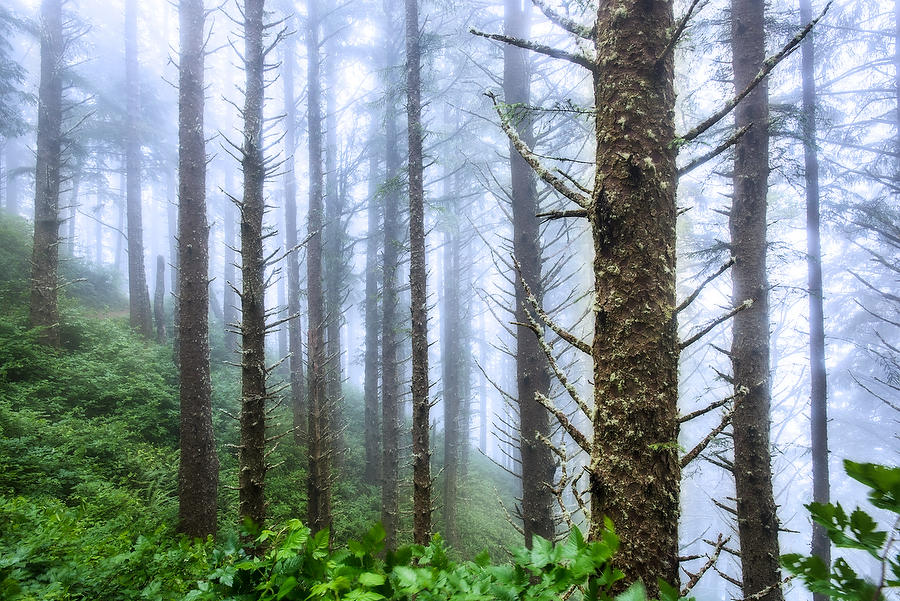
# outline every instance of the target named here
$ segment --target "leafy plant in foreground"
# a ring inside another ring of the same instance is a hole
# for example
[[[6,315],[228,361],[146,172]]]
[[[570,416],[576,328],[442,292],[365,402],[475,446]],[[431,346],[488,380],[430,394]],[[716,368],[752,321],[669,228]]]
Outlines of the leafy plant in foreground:
[[[189,601],[210,600],[404,601],[414,599],[418,601],[454,600],[465,601],[555,601],[559,599],[611,601],[644,601],[648,598],[642,583],[635,583],[623,593],[614,595],[625,575],[611,564],[619,542],[610,522],[599,541],[586,541],[579,530],[573,530],[566,541],[557,545],[535,536],[533,549],[515,549],[512,564],[493,565],[487,552],[480,554],[474,561],[458,563],[451,561],[441,537],[436,535],[428,546],[410,545],[382,555],[385,531],[377,524],[360,541],[350,541],[346,548],[335,551],[329,549],[328,531],[314,534],[298,520],[292,520],[279,530],[265,530],[257,540],[257,547],[269,548],[262,557],[252,557],[236,546],[219,553],[214,571],[185,598]],[[661,601],[678,601],[678,590],[661,582]]]
[[[877,582],[860,577],[844,558],[837,559],[830,570],[819,557],[790,554],[782,556],[782,562],[788,571],[800,577],[811,591],[828,595],[834,599],[850,601],[880,601],[888,590],[900,588],[900,550],[897,545],[900,534],[900,468],[844,460],[844,466],[847,474],[870,488],[868,499],[875,507],[892,512],[896,517],[889,531],[879,529],[873,517],[858,507],[849,514],[838,504],[812,503],[806,506],[814,521],[825,528],[829,538],[836,547],[863,551],[878,561],[880,569]]]

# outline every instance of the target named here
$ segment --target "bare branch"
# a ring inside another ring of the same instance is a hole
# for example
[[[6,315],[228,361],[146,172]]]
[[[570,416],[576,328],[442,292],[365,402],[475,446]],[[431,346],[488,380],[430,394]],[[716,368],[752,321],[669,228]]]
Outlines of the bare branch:
[[[470,27],[470,32],[474,35],[501,42],[549,56],[553,58],[564,60],[583,67],[591,71],[596,70],[596,65],[585,56],[564,51],[557,48],[534,42],[501,34],[493,34],[480,31]]]

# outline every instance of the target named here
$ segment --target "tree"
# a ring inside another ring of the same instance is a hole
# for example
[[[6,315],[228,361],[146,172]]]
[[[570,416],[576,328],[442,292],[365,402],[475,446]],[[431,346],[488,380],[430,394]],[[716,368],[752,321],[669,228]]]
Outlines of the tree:
[[[767,82],[763,79],[735,109],[735,128],[750,128],[735,144],[732,206],[729,215],[732,253],[736,260],[732,270],[734,307],[752,303],[734,316],[731,353],[736,404],[732,419],[734,446],[734,470],[741,555],[743,593],[746,597],[767,591],[762,597],[765,601],[780,601],[783,597],[780,587],[778,532],[779,528],[773,494],[769,440],[770,418],[769,312],[766,261],[766,217],[767,213],[769,116]],[[761,70],[765,57],[764,3],[753,0],[733,0],[731,7],[732,62],[735,92],[746,89]]]
[[[139,133],[139,111],[140,91],[138,75],[137,36],[137,0],[126,0],[125,7],[126,116],[125,168],[126,188],[129,298],[130,325],[148,339],[153,337],[152,327],[151,308],[144,262],[144,255],[141,197],[141,143]]]
[[[156,335],[157,341],[161,344],[166,344],[167,338],[166,330],[165,311],[165,259],[163,255],[158,255],[156,265],[156,284],[154,294],[154,319],[156,323]]]
[[[801,49],[802,104],[802,131],[804,151],[806,210],[808,285],[810,341],[810,404],[811,454],[813,477],[813,501],[824,505],[830,503],[827,416],[827,375],[826,371],[822,269],[822,255],[820,237],[820,201],[818,153],[816,139],[816,114],[815,51],[814,38],[811,34],[802,42]],[[831,546],[826,529],[820,523],[813,523],[812,554],[820,558],[826,567],[830,569]],[[811,0],[800,0],[800,24],[808,22],[812,19]],[[821,593],[814,593],[814,601],[827,601],[827,596]]]
[[[204,32],[205,12],[203,0],[180,0],[179,9],[180,32],[179,91],[178,292],[179,334],[180,402],[179,531],[191,536],[202,537],[215,534],[219,467],[213,430],[209,354],[208,312],[208,230],[205,192],[207,163],[204,133],[204,61],[205,53]]]
[[[427,324],[427,289],[422,142],[420,61],[421,55],[417,0],[406,0],[405,5],[407,102],[410,247],[410,289],[412,324],[412,337],[413,467],[413,536],[416,544],[427,544],[431,536],[431,524],[430,417]]]
[[[308,526],[314,531],[331,527],[331,479],[330,466],[331,454],[329,432],[329,400],[326,394],[325,311],[322,279],[323,251],[323,154],[321,88],[319,57],[319,33],[320,21],[318,0],[309,0],[308,5],[306,45],[308,62],[308,89],[309,197],[307,262],[308,334],[309,384],[308,395],[307,440],[309,460],[307,487]]]
[[[378,418],[379,402],[378,392],[379,364],[379,336],[380,312],[378,308],[378,250],[380,246],[377,234],[382,224],[379,203],[380,195],[378,190],[379,174],[379,154],[376,150],[378,121],[373,115],[369,135],[369,189],[367,209],[365,303],[364,411],[365,423],[364,443],[365,455],[364,482],[377,485],[379,476],[379,441],[378,432],[380,423]]]
[[[506,35],[481,34],[507,43],[554,56],[586,68],[593,78],[594,185],[571,184],[544,165],[509,123],[508,111],[497,102],[502,125],[517,151],[544,182],[575,205],[575,210],[554,212],[549,218],[587,217],[594,247],[593,341],[582,341],[552,322],[545,313],[538,316],[562,338],[593,358],[593,408],[570,386],[564,387],[593,426],[592,440],[546,397],[537,397],[590,458],[587,468],[590,503],[590,538],[600,538],[606,519],[612,520],[622,544],[615,564],[632,578],[643,580],[653,596],[657,593],[657,580],[678,581],[678,500],[680,464],[677,452],[677,376],[679,351],[675,323],[675,189],[676,185],[673,68],[674,20],[670,1],[617,0],[600,4],[591,26],[584,26],[550,9],[543,1],[535,2],[554,24],[593,45],[591,54],[558,50]],[[552,352],[543,337],[543,328],[536,322],[530,322],[554,372],[564,385],[569,381],[550,359]]]
[[[297,148],[296,133],[296,103],[294,88],[294,55],[295,45],[293,36],[286,36],[284,46],[282,69],[284,88],[284,104],[285,134],[284,141],[286,161],[284,169],[285,238],[287,269],[287,298],[288,314],[291,318],[288,323],[288,333],[291,407],[295,440],[299,442],[303,437],[306,407],[303,368],[302,338],[300,316],[300,281],[297,232],[296,179],[294,154]]]
[[[64,47],[61,0],[41,0],[41,69],[38,106],[37,157],[35,175],[34,232],[30,296],[29,320],[32,327],[41,327],[40,340],[51,346],[59,346],[58,276],[59,206],[62,124],[62,71],[64,67]]]
[[[516,389],[519,417],[519,444],[521,457],[522,509],[523,532],[526,546],[531,548],[533,534],[552,540],[555,532],[552,509],[553,497],[549,485],[553,480],[554,464],[550,449],[540,437],[549,437],[549,414],[536,398],[539,394],[549,398],[550,376],[547,361],[537,339],[528,327],[528,313],[531,309],[523,283],[527,282],[537,304],[543,304],[542,255],[539,227],[537,190],[533,172],[510,142],[510,191],[513,225],[513,252],[520,267],[520,277],[515,278]],[[523,109],[516,111],[515,120],[517,132],[522,141],[530,147],[534,144],[532,118],[528,106],[530,102],[530,72],[526,50],[507,44],[504,48],[503,88],[505,101]],[[505,32],[507,36],[523,39],[528,36],[529,10],[518,0],[506,0],[504,7]]]
[[[265,273],[266,261],[263,251],[264,184],[267,172],[263,148],[263,116],[265,92],[265,64],[264,31],[265,0],[244,0],[242,13],[244,46],[245,94],[242,110],[244,138],[240,153],[243,178],[243,195],[239,207],[241,218],[241,271],[242,275],[241,304],[241,393],[239,471],[239,517],[242,522],[250,521],[255,527],[262,527],[265,518],[266,434],[266,419],[265,404],[267,397],[266,382],[268,371],[265,359],[266,314],[265,305]]]
[[[382,258],[382,345],[381,354],[382,376],[382,482],[381,519],[386,531],[385,546],[389,549],[396,549],[399,524],[399,508],[398,493],[399,481],[400,407],[401,399],[398,364],[399,333],[400,329],[398,312],[400,252],[403,244],[401,229],[400,189],[401,165],[396,109],[391,80],[385,79],[384,145],[385,160],[384,209],[384,246]],[[389,67],[396,64],[392,41],[389,37],[385,42],[385,65]],[[391,3],[386,2],[386,31],[391,31],[392,17]]]

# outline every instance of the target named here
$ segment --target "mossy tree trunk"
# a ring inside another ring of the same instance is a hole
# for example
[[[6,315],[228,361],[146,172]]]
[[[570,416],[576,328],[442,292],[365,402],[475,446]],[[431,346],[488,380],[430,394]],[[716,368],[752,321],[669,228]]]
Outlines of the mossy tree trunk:
[[[244,67],[246,76],[244,105],[242,109],[244,139],[241,153],[243,178],[243,197],[240,205],[241,221],[241,266],[242,278],[241,301],[241,396],[239,466],[239,517],[241,521],[250,520],[256,527],[262,527],[265,519],[265,505],[264,490],[266,470],[265,449],[265,403],[267,399],[265,345],[265,261],[263,251],[263,217],[265,209],[263,189],[266,172],[263,149],[264,60],[263,38],[264,32],[264,0],[244,0],[243,7]]]
[[[412,343],[413,467],[413,537],[416,544],[427,544],[431,536],[431,508],[432,488],[430,462],[430,412],[427,325],[427,287],[422,144],[423,131],[421,119],[421,51],[417,0],[406,0],[405,7],[408,149],[410,245],[410,288],[412,327],[411,334]]]
[[[204,108],[204,33],[205,11],[202,0],[180,0],[179,117],[178,264],[178,354],[180,389],[179,531],[190,536],[201,537],[216,533],[217,520],[218,458],[216,454],[212,418],[208,323],[208,229],[205,191],[207,162],[203,124]]]
[[[674,120],[673,57],[664,52],[673,23],[671,1],[616,0],[599,6],[595,27],[594,101],[596,108],[596,176],[587,212],[594,246],[594,337],[591,347],[594,389],[593,446],[589,469],[592,538],[599,534],[607,517],[612,520],[623,544],[615,562],[631,580],[642,579],[654,596],[658,578],[674,583],[678,580],[679,463],[677,441],[678,343],[674,316],[676,239]]]
[[[62,76],[64,47],[61,0],[43,0],[41,6],[41,66],[38,102],[37,152],[35,178],[34,229],[29,314],[30,326],[42,328],[39,339],[49,346],[59,347],[58,275],[59,251],[59,202],[61,151],[62,100]],[[9,195],[10,203],[16,197]]]
[[[308,92],[309,197],[307,263],[308,329],[309,385],[308,396],[307,439],[309,460],[308,479],[308,526],[317,531],[331,526],[331,474],[330,470],[329,403],[326,392],[327,362],[325,343],[326,326],[322,277],[323,259],[323,153],[321,88],[319,58],[319,0],[310,0],[307,21]]]
[[[379,430],[380,422],[378,413],[379,407],[378,387],[379,367],[379,331],[380,323],[378,273],[379,233],[382,222],[380,212],[381,196],[378,189],[380,179],[379,164],[379,153],[374,150],[377,146],[378,119],[373,118],[369,134],[369,144],[373,150],[369,154],[368,176],[369,180],[367,215],[365,301],[364,408],[365,429],[364,438],[365,456],[364,481],[370,484],[377,484],[379,480]]]

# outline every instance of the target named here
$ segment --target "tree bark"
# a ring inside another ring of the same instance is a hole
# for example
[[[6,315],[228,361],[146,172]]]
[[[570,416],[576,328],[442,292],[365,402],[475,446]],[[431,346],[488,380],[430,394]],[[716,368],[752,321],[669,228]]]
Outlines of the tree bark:
[[[594,249],[594,335],[592,346],[594,395],[593,440],[589,471],[591,507],[591,538],[597,538],[607,517],[611,519],[622,542],[614,563],[632,580],[643,579],[651,596],[656,596],[658,578],[674,584],[678,579],[679,461],[677,447],[678,344],[674,314],[675,302],[676,224],[674,127],[673,59],[670,52],[662,59],[673,23],[671,1],[614,0],[597,8],[595,50],[598,61],[593,77],[595,107],[602,107],[596,117],[596,173],[588,213]]]
[[[309,199],[307,261],[308,330],[309,382],[307,437],[309,459],[308,480],[308,525],[314,532],[331,526],[331,475],[330,471],[329,402],[326,393],[327,362],[324,337],[326,329],[322,275],[323,257],[323,152],[321,90],[319,55],[319,0],[310,0],[307,29],[308,83]]]
[[[242,150],[243,196],[240,209],[241,217],[241,270],[242,274],[241,371],[242,392],[240,421],[241,439],[239,453],[239,517],[242,522],[249,519],[255,526],[262,527],[265,519],[264,485],[266,472],[265,449],[265,403],[266,399],[265,326],[265,266],[263,250],[263,219],[265,208],[263,192],[265,165],[263,153],[264,54],[263,50],[264,18],[264,0],[244,0],[243,9],[244,22],[245,100],[242,111],[244,122],[244,138]]]
[[[551,450],[537,436],[549,437],[549,413],[536,399],[537,394],[549,396],[550,378],[547,360],[533,332],[527,327],[530,308],[521,279],[525,280],[539,303],[543,303],[542,250],[539,231],[537,190],[533,172],[510,143],[511,196],[513,224],[513,252],[521,267],[521,274],[514,274],[515,280],[516,361],[517,396],[520,419],[520,434],[523,532],[526,547],[531,548],[534,533],[551,541],[554,537],[553,494],[549,487],[552,482],[555,468]],[[504,65],[503,84],[505,101],[509,104],[527,106],[530,101],[530,70],[526,53],[523,49],[509,45],[504,47]],[[506,35],[526,39],[529,31],[529,10],[523,9],[521,0],[505,0],[504,22]],[[530,148],[534,143],[532,116],[525,109],[514,116],[518,134]]]
[[[289,253],[287,257],[287,297],[288,315],[295,316],[288,324],[288,333],[291,407],[295,442],[300,443],[304,437],[306,404],[303,374],[303,358],[300,313],[300,283],[297,214],[296,198],[295,153],[297,148],[296,133],[296,102],[294,86],[294,62],[295,42],[293,36],[287,36],[284,41],[284,56],[282,65],[285,105],[284,111],[285,117],[285,156],[288,157],[284,170],[285,220],[285,243]]]
[[[37,156],[35,178],[34,231],[29,316],[30,326],[42,328],[38,338],[45,344],[56,347],[60,344],[59,331],[58,290],[59,201],[61,150],[62,96],[62,70],[64,66],[64,48],[61,0],[43,0],[41,6],[41,69],[38,104]]]
[[[165,294],[165,259],[163,255],[158,255],[156,265],[156,282],[154,298],[154,319],[156,323],[156,328],[157,342],[161,344],[165,344],[167,340],[165,310],[164,304]]]
[[[768,286],[766,267],[766,231],[768,164],[768,105],[767,80],[763,80],[735,109],[735,128],[751,125],[750,130],[735,144],[734,190],[729,222],[732,252],[736,262],[732,269],[734,306],[750,299],[752,306],[734,316],[731,354],[735,391],[737,398],[735,411],[732,417],[738,528],[741,552],[743,595],[747,597],[771,588],[761,601],[781,601],[778,534],[778,524],[773,496],[769,439],[770,388]],[[734,86],[736,91],[742,91],[758,73],[765,58],[764,3],[759,0],[731,0]]]
[[[379,420],[378,416],[379,338],[380,313],[378,309],[378,254],[379,246],[377,234],[381,225],[378,184],[380,180],[378,153],[374,150],[377,139],[378,124],[376,119],[372,117],[372,125],[369,135],[370,148],[368,169],[369,177],[369,201],[367,209],[366,268],[365,294],[364,408],[365,428],[364,436],[365,456],[364,481],[373,485],[379,483]]]
[[[194,537],[204,537],[216,534],[218,474],[219,465],[216,453],[212,417],[208,324],[208,230],[205,193],[206,177],[206,157],[203,121],[204,111],[204,31],[205,11],[202,0],[180,0],[179,119],[178,270],[179,341],[180,395],[179,531]]]
[[[153,337],[151,309],[144,262],[144,254],[141,197],[141,144],[138,124],[140,120],[139,108],[140,94],[137,49],[137,0],[126,0],[125,5],[126,112],[127,116],[126,141],[125,146],[128,255],[129,309],[131,327],[140,332],[147,340]]]
[[[417,0],[405,0],[405,7],[408,146],[409,159],[410,255],[410,288],[412,325],[411,336],[412,343],[413,461],[413,536],[416,544],[427,544],[431,536],[431,515],[430,424],[427,323],[427,287],[422,144],[420,65],[421,57]]]
[[[802,127],[805,173],[808,282],[809,290],[810,362],[810,397],[811,455],[813,479],[813,502],[825,504],[830,502],[827,418],[827,379],[825,351],[822,263],[820,235],[820,214],[819,169],[816,138],[816,99],[814,35],[812,31],[803,41],[801,47],[802,103]],[[819,557],[827,567],[831,564],[830,540],[824,527],[817,523],[813,523],[812,542],[811,548],[812,554]],[[800,0],[800,21],[801,27],[812,20],[811,0]],[[813,593],[813,601],[828,601],[828,596],[821,593]]]
[[[223,276],[225,281],[223,296],[223,308],[225,332],[225,345],[227,351],[234,352],[239,351],[238,331],[241,319],[239,295],[235,292],[241,285],[238,276],[236,251],[238,240],[234,225],[238,217],[235,205],[229,198],[224,209],[224,233],[225,243],[223,261]],[[227,165],[225,176],[225,190],[233,190],[233,177],[231,166]]]

